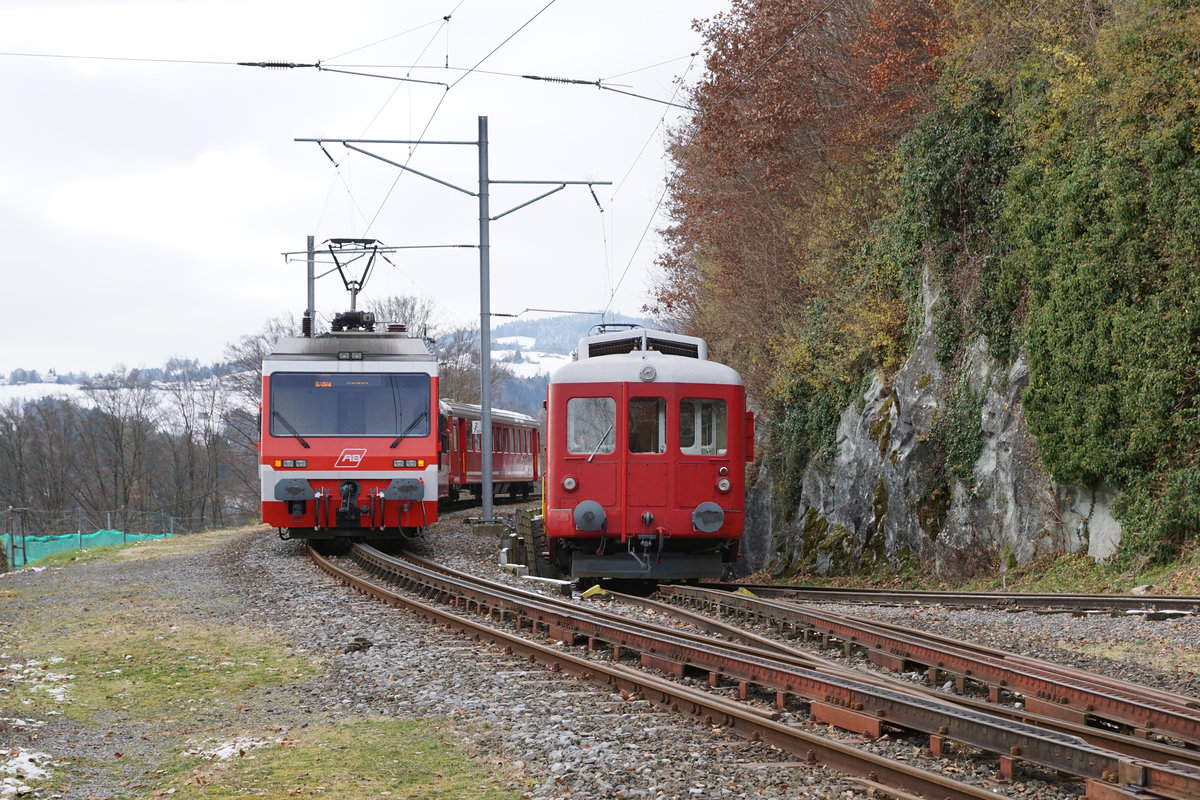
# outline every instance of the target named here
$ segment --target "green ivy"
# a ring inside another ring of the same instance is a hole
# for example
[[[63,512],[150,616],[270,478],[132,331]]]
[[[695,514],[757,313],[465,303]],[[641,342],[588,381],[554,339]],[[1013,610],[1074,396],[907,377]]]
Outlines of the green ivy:
[[[963,297],[964,286],[952,291],[937,320],[938,358],[945,366],[951,366],[966,337],[985,332],[997,351],[1008,357],[1014,295],[994,285],[999,280],[998,253],[1002,240],[998,222],[1003,205],[1003,187],[1017,154],[1003,115],[1004,95],[988,79],[973,80],[970,94],[962,104],[944,100],[901,141],[897,210],[878,225],[869,243],[868,258],[893,260],[901,265],[910,306],[911,334],[915,337],[922,315],[920,284],[923,269],[928,266],[933,277],[953,289],[969,265],[982,264],[982,271],[968,297]]]
[[[862,388],[859,382],[849,382],[819,389],[801,379],[792,380],[787,392],[771,416],[776,421],[772,431],[771,444],[767,457],[777,477],[776,501],[788,520],[800,504],[804,472],[813,460],[820,462],[832,459],[837,450],[836,432],[841,413],[854,399],[856,393]]]
[[[946,473],[969,489],[974,489],[974,466],[982,453],[984,441],[981,425],[982,401],[970,388],[966,371],[957,380],[941,424],[945,426],[944,438]]]
[[[1025,412],[1046,466],[1057,481],[1077,486],[1112,485],[1126,492],[1118,510],[1126,531],[1125,547],[1158,558],[1181,545],[1184,532],[1170,517],[1193,518],[1194,511],[1178,487],[1194,486],[1193,464],[1200,449],[1200,199],[1200,54],[1195,45],[1200,28],[1194,12],[1144,1],[1103,31],[1091,63],[1083,62],[1094,81],[1056,74],[1054,64],[1043,64],[1042,96],[1027,92],[1014,112],[1028,142],[1025,155],[1008,182],[1003,220],[1012,249],[1003,259],[1001,282],[1010,299],[1021,286],[1029,305],[1024,335],[1029,354],[1030,382],[1024,396]],[[1095,86],[1092,97],[1056,90],[1064,84]]]

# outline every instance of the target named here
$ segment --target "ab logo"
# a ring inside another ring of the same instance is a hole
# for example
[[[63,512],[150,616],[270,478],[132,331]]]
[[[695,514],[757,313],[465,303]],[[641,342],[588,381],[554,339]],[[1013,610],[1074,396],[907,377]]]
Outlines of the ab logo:
[[[367,453],[366,448],[346,448],[341,453],[335,465],[335,468],[352,468],[360,466],[361,462]]]

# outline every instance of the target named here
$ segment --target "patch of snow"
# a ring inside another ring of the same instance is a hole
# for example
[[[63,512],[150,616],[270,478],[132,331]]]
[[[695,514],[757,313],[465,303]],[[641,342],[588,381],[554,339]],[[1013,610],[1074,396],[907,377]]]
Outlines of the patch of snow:
[[[6,384],[0,385],[0,404],[6,404],[11,401],[26,402],[32,400],[39,400],[46,397],[57,396],[82,401],[84,396],[78,384],[38,383],[27,383],[25,384]]]
[[[32,660],[24,664],[16,663],[4,665],[0,669],[0,673],[5,681],[13,683],[24,683],[30,685],[31,689],[45,691],[51,698],[60,703],[67,702],[66,693],[70,682],[74,679],[74,675],[53,672],[49,671],[43,662]],[[58,659],[53,663],[59,663],[64,659]]]
[[[47,723],[43,720],[27,720],[20,718],[4,718],[0,717],[0,722],[8,726],[13,730],[24,730],[28,728],[37,728],[45,725]]]
[[[49,773],[38,764],[50,761],[50,756],[44,753],[19,749],[0,749],[0,786],[0,798],[10,798],[32,794],[34,790],[26,782],[41,780]]]
[[[506,337],[500,337],[494,340],[495,344],[500,344],[508,346],[514,346],[518,349],[523,350],[532,350],[536,345],[536,340],[534,337],[522,336],[510,336]]]
[[[523,362],[509,365],[515,375],[525,378],[548,374],[563,365],[571,362],[571,357],[567,355],[535,352],[522,353]]]
[[[283,740],[263,740],[240,737],[230,741],[221,743],[209,750],[189,750],[185,752],[189,755],[198,755],[210,761],[228,761],[236,757],[244,757],[252,750],[274,744],[280,744]]]

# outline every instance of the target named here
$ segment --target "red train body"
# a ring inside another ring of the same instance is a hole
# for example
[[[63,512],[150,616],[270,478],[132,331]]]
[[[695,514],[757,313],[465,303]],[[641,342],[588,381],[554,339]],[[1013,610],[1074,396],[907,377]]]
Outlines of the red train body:
[[[753,413],[747,412],[742,381],[732,368],[707,360],[707,346],[702,339],[642,329],[587,337],[581,341],[577,361],[559,369],[550,376],[547,405],[544,521],[552,563],[572,577],[678,579],[719,577],[737,557],[744,526],[745,463],[753,459]]]
[[[370,538],[416,533],[438,519],[437,361],[421,340],[400,331],[374,332],[371,325],[314,337],[292,337],[281,340],[263,362],[260,453],[262,521],[278,528],[284,538],[332,539],[352,536]]]
[[[456,501],[463,490],[468,491],[478,499],[481,495],[482,467],[481,439],[481,406],[442,400],[440,404],[439,424],[442,454],[438,478],[438,497]],[[536,420],[528,415],[493,408],[491,415],[493,452],[492,458],[493,493],[527,498],[535,489],[541,477],[541,432]]]

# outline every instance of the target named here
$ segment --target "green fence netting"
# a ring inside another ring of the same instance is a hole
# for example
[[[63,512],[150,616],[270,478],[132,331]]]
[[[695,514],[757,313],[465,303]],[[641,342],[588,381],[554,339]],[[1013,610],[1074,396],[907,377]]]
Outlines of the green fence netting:
[[[47,536],[26,536],[5,534],[0,537],[0,543],[7,558],[7,564],[14,569],[30,564],[56,553],[103,546],[119,545],[141,541],[163,539],[173,534],[133,534],[112,530],[99,530],[93,533],[82,533]]]

